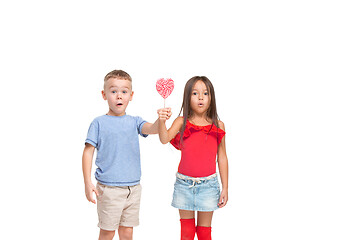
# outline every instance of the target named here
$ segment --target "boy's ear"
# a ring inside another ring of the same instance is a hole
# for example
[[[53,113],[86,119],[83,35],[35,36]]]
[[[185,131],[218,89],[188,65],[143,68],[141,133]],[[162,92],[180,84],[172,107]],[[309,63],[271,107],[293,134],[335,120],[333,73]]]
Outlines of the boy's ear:
[[[132,91],[130,96],[130,100],[131,102],[134,94],[134,91]]]
[[[103,99],[106,100],[107,100],[104,90],[101,91]]]

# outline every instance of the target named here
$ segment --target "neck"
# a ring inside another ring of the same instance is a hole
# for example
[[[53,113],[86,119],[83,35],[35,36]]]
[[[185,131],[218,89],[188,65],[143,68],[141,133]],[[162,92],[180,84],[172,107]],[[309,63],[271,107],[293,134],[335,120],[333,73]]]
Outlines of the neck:
[[[187,119],[189,119],[189,121],[190,121],[194,123],[194,124],[201,125],[206,124],[210,124],[212,123],[212,119],[209,119],[206,114],[200,114],[202,115],[195,114]]]
[[[119,113],[117,114],[110,110],[109,110],[107,114],[105,115],[114,116],[122,116],[126,115],[126,112]]]

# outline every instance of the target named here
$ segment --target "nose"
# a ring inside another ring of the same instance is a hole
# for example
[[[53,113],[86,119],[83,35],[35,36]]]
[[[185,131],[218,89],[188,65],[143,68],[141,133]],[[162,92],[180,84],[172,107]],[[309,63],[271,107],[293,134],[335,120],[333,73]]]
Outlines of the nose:
[[[199,94],[198,96],[200,96],[198,98],[199,100],[203,100],[203,94]]]
[[[120,91],[117,95],[117,99],[122,99],[122,93]]]

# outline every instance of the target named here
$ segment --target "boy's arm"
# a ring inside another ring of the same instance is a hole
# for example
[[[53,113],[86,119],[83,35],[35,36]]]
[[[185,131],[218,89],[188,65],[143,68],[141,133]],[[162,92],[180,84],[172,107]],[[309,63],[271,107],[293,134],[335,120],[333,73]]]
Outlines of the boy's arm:
[[[93,198],[93,193],[94,191],[97,197],[98,193],[95,187],[92,183],[91,179],[91,175],[92,161],[95,148],[94,146],[88,143],[86,143],[83,154],[82,159],[82,166],[84,181],[86,198],[91,202],[95,204],[96,202]]]
[[[222,190],[220,198],[218,205],[220,208],[225,206],[227,204],[228,198],[228,160],[226,152],[225,140],[225,136],[224,136],[219,145],[218,150],[218,164],[221,182],[222,184]],[[223,122],[219,121],[220,128],[225,131],[225,127]]]
[[[163,120],[160,116],[159,127],[159,136],[161,143],[165,144],[172,140],[180,130],[182,126],[183,122],[183,118],[181,117],[176,118],[169,130],[166,129],[165,120]]]
[[[143,126],[141,131],[142,133],[143,134],[157,134],[158,132],[159,119],[158,119],[153,123],[146,122]]]
[[[164,108],[158,110],[159,118],[153,123],[148,123],[148,122],[143,125],[142,130],[141,129],[142,134],[158,134],[159,132],[159,122],[161,118],[166,120],[164,120],[164,121],[168,120],[171,116],[172,115],[171,108]]]

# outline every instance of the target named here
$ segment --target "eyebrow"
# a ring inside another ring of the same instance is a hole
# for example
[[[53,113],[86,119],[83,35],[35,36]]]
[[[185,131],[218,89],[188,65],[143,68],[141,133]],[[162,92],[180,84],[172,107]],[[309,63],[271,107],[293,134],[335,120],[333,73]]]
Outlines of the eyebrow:
[[[119,86],[111,86],[108,88],[122,88],[131,89],[125,86],[117,87]]]
[[[195,89],[191,90],[194,91],[199,91],[201,90]],[[208,89],[204,89],[206,90],[202,90],[204,91],[208,91]]]

